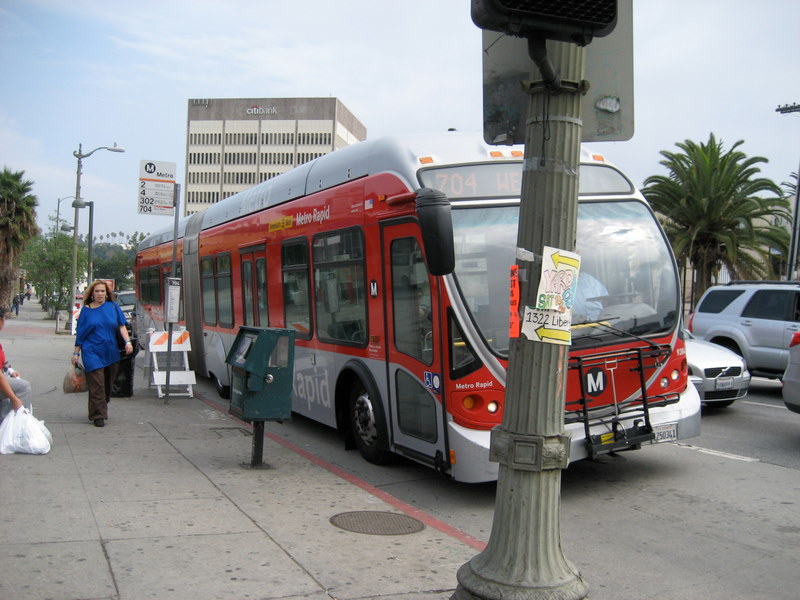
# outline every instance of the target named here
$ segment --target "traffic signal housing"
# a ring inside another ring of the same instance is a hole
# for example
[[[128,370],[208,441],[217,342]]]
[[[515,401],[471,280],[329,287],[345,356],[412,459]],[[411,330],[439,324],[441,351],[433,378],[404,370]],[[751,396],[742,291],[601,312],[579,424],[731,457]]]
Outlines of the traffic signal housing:
[[[479,28],[497,31],[515,36],[541,38],[574,43],[583,46],[591,42],[593,37],[602,37],[612,32],[617,22],[617,0],[471,0],[471,13],[473,21]]]

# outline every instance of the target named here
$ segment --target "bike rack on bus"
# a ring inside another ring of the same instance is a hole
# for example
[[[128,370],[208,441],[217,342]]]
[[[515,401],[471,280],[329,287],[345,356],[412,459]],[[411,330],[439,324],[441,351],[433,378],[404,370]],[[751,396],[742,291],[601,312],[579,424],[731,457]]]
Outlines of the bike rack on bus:
[[[580,399],[566,403],[565,423],[583,422],[588,458],[592,458],[619,450],[637,448],[643,443],[652,441],[655,436],[650,420],[649,408],[664,406],[678,402],[680,398],[678,393],[648,395],[647,388],[648,373],[664,365],[671,352],[670,346],[653,344],[651,346],[610,352],[570,359],[568,369],[577,370],[580,383]],[[595,367],[608,367],[609,365],[639,373],[640,396],[622,403],[615,401],[613,405],[591,406],[586,387],[587,371]],[[605,433],[592,435],[591,427],[604,424],[609,430]]]

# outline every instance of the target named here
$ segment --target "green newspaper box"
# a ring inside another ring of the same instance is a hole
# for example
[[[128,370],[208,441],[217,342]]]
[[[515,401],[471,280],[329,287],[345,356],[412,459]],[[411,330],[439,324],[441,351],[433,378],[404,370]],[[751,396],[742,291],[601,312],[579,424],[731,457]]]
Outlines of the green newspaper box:
[[[272,420],[279,421],[290,419],[294,361],[294,350],[295,330],[272,328],[261,328],[241,326],[225,361],[231,366],[231,388],[229,413],[247,422]]]

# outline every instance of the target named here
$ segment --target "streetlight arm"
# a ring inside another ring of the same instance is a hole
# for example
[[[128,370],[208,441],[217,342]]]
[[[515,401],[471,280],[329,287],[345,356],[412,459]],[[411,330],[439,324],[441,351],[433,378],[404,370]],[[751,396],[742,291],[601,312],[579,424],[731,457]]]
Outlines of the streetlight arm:
[[[77,159],[82,160],[82,159],[92,155],[94,153],[99,150],[103,150],[103,149],[114,152],[125,152],[125,149],[115,145],[111,147],[104,146],[96,148],[93,150],[85,154],[81,152],[81,144],[79,144],[79,149],[73,152],[73,154]]]

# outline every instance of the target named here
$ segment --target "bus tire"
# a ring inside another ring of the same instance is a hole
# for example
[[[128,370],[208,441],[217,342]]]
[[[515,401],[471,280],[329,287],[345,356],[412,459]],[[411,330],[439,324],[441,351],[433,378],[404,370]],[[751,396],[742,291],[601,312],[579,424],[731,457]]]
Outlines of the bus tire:
[[[389,463],[393,454],[388,450],[388,438],[385,419],[379,405],[375,405],[375,398],[370,392],[367,386],[363,384],[360,378],[354,378],[349,388],[347,408],[349,425],[357,448],[364,459],[371,463],[379,465]]]
[[[214,381],[215,387],[217,392],[221,398],[226,399],[230,399],[230,386],[225,386],[220,380],[217,376],[212,373],[211,375]]]

